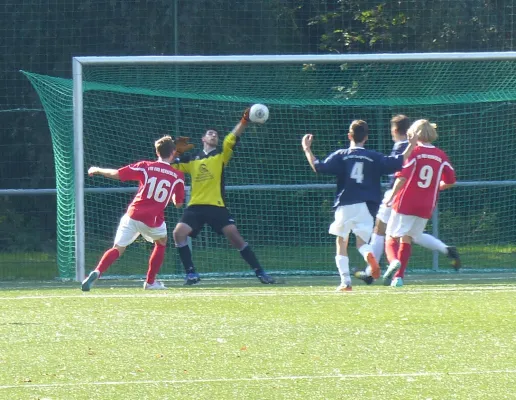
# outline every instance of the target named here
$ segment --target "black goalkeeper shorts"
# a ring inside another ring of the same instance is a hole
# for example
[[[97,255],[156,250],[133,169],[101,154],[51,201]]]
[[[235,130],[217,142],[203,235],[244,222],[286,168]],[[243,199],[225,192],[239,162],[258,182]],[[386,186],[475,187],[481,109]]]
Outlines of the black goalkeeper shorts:
[[[222,228],[231,224],[235,224],[235,220],[226,207],[222,207],[210,205],[193,205],[186,208],[180,220],[180,222],[187,224],[192,228],[192,232],[188,235],[195,238],[202,229],[205,224],[209,225],[213,231],[219,234],[222,234]]]

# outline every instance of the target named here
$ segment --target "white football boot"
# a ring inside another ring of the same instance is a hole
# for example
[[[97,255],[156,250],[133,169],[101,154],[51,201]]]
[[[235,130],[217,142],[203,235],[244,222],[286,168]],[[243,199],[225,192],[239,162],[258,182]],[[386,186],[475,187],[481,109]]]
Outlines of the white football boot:
[[[146,282],[145,281],[143,287],[144,289],[145,290],[165,290],[167,289],[162,282],[158,281],[153,282],[155,283],[150,284]]]

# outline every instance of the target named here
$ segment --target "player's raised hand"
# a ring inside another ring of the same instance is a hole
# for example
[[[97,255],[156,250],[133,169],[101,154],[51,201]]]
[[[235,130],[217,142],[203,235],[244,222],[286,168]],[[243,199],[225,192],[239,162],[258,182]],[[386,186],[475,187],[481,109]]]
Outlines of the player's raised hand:
[[[99,168],[97,167],[93,167],[93,166],[88,169],[88,175],[91,176],[92,176],[98,173]]]
[[[249,118],[250,112],[250,107],[249,107],[244,110],[241,120],[241,122],[246,123],[250,121],[250,116]]]
[[[313,135],[311,134],[305,134],[302,139],[302,147],[304,151],[306,151],[310,149],[312,144],[313,139]]]
[[[182,155],[184,153],[193,149],[194,145],[190,143],[189,142],[189,137],[180,136],[174,140],[176,147],[176,152],[178,155]]]

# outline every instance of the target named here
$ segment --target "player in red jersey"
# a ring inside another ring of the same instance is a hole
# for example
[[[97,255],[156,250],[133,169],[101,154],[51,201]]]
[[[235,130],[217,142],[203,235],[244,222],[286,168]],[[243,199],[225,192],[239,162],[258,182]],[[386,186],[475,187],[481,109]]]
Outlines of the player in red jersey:
[[[116,234],[113,247],[105,252],[97,266],[82,283],[82,291],[89,291],[92,285],[123,253],[126,247],[135,241],[140,234],[148,241],[156,243],[149,260],[149,266],[144,286],[145,290],[155,290],[166,289],[162,283],[155,280],[163,262],[167,240],[167,230],[164,218],[164,210],[171,200],[178,209],[183,205],[185,196],[184,185],[184,174],[170,166],[176,155],[176,146],[171,136],[165,136],[155,142],[155,147],[158,160],[154,161],[142,161],[117,169],[105,169],[91,166],[88,171],[89,176],[98,175],[122,181],[139,181],[139,187],[136,195],[128,207],[126,214],[121,219]]]
[[[455,172],[445,152],[431,144],[438,138],[435,125],[426,120],[422,119],[414,122],[408,130],[418,138],[418,145],[414,150],[397,176],[391,195],[385,200],[387,204],[392,203],[392,212],[389,219],[386,232],[387,236],[385,251],[390,264],[383,277],[386,284],[393,286],[403,286],[403,279],[411,253],[412,240],[423,234],[428,220],[432,215],[438,200],[439,191],[452,187],[456,181]]]

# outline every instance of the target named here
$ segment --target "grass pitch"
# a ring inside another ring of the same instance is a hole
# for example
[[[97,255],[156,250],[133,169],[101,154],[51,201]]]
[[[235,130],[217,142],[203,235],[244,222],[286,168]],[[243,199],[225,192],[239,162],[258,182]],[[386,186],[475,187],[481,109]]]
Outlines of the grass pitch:
[[[459,274],[408,276],[404,288],[392,288],[379,285],[366,286],[356,282],[352,293],[335,293],[337,277],[288,278],[286,285],[264,286],[253,279],[231,280],[203,280],[201,286],[185,288],[180,281],[167,282],[171,290],[160,292],[143,292],[141,282],[101,281],[88,293],[82,293],[76,283],[4,283],[0,285],[0,399],[364,399],[515,399],[516,390],[516,273],[502,275]]]

